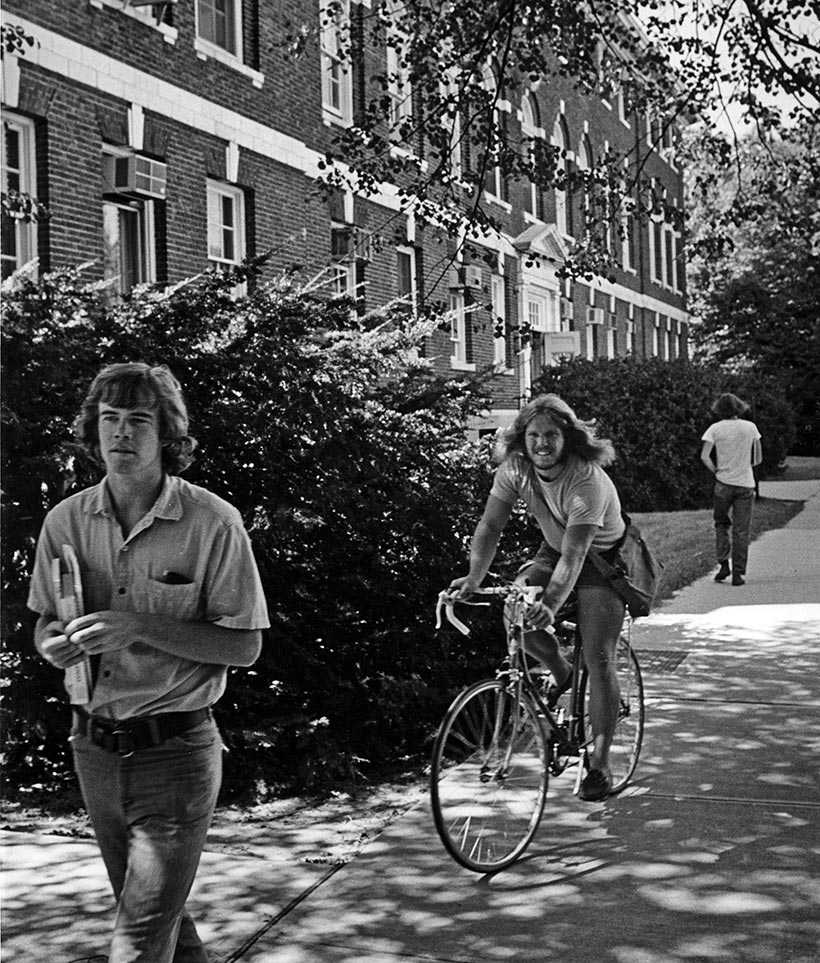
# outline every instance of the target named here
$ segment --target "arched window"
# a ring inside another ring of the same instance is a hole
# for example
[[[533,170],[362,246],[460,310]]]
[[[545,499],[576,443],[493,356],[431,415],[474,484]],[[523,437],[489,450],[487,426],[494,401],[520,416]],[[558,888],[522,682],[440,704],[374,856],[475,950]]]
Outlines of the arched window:
[[[585,233],[589,230],[589,221],[591,213],[591,201],[588,186],[582,183],[580,190],[580,202],[579,207],[580,225]],[[593,165],[592,161],[593,155],[588,135],[584,134],[581,139],[578,150],[577,159],[577,164],[579,171],[590,171]]]
[[[555,190],[555,222],[559,232],[566,236],[569,232],[567,197],[567,189],[561,182],[568,173],[568,163],[566,152],[568,141],[563,117],[559,116],[556,121],[553,130],[551,140],[552,145],[559,149],[559,159],[556,174],[563,174],[556,185]]]
[[[537,102],[532,93],[526,92],[522,95],[521,110],[521,125],[522,139],[527,142],[528,158],[533,163],[537,162],[538,153],[535,140],[543,135],[541,128]],[[527,208],[527,212],[535,218],[541,218],[540,190],[535,181],[531,179]]]
[[[484,84],[493,102],[492,113],[492,125],[495,136],[489,138],[485,148],[493,153],[493,157],[488,160],[487,167],[487,181],[486,188],[489,193],[499,199],[503,198],[503,182],[501,169],[497,162],[497,153],[495,149],[495,142],[500,133],[501,119],[497,104],[499,94],[496,74],[491,64],[486,64],[483,73]]]

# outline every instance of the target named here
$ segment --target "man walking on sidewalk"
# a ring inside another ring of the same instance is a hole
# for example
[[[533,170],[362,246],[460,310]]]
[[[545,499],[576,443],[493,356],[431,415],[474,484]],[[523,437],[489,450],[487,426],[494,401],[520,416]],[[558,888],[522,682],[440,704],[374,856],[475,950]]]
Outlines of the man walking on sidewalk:
[[[210,709],[224,692],[228,666],[251,666],[260,652],[261,630],[268,626],[267,609],[250,543],[238,511],[219,497],[178,477],[191,461],[196,441],[188,435],[188,419],[179,384],[166,366],[114,364],[101,371],[92,384],[74,429],[79,442],[106,467],[101,483],[66,498],[48,513],[40,535],[28,603],[39,616],[34,638],[41,656],[60,669],[90,663],[91,686],[83,690],[66,683],[73,705],[72,750],[82,793],[118,904],[108,958],[111,963],[207,963],[208,957],[185,906],[200,860],[221,781],[222,743]],[[86,614],[67,616],[59,577],[52,577],[66,549],[78,563]]]
[[[744,585],[747,563],[755,485],[753,468],[762,461],[761,437],[755,423],[740,417],[748,412],[749,406],[734,394],[727,393],[720,395],[711,409],[719,420],[712,424],[702,436],[701,461],[715,476],[714,518],[717,559],[720,567],[714,581],[723,582],[731,573],[733,586]]]

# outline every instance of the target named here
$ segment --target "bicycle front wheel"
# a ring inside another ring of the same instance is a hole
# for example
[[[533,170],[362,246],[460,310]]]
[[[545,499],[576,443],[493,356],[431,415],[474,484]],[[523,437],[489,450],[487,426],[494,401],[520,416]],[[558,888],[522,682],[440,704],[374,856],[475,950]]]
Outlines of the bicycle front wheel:
[[[616,668],[620,692],[618,716],[610,752],[610,764],[612,780],[611,792],[615,794],[624,788],[633,774],[637,765],[643,739],[645,712],[643,681],[638,661],[626,635],[621,635],[616,646]],[[582,674],[579,692],[579,703],[583,708],[581,723],[580,740],[582,744],[591,742],[594,736],[589,710],[589,671],[585,668]]]
[[[433,748],[431,774],[431,804],[437,831],[446,849],[455,860],[467,869],[482,873],[494,872],[510,865],[522,854],[536,833],[547,795],[549,746],[543,723],[533,699],[526,692],[510,693],[506,684],[499,680],[486,680],[473,685],[458,696],[443,719]]]

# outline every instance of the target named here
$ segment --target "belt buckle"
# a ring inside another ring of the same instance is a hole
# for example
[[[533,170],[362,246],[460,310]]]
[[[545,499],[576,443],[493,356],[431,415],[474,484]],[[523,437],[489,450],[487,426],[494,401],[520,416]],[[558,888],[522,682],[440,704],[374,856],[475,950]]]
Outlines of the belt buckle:
[[[118,728],[111,733],[112,737],[116,738],[117,742],[116,752],[123,758],[128,758],[134,755],[136,747],[131,739],[130,735],[126,729]],[[123,751],[122,744],[124,738],[130,747],[127,751]]]

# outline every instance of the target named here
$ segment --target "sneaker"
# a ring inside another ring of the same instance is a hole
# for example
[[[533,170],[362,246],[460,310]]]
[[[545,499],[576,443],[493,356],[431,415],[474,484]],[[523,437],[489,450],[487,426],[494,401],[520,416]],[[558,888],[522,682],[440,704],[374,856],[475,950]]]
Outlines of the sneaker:
[[[745,585],[745,580],[741,574],[736,573],[732,576],[732,580],[731,585],[735,586]]]
[[[720,567],[717,573],[714,577],[714,581],[718,582],[722,582],[731,574],[730,569],[728,562],[725,561],[720,563]]]
[[[586,801],[599,801],[608,797],[611,790],[611,783],[609,778],[606,773],[599,769],[590,769],[582,781],[579,792],[580,798]]]

